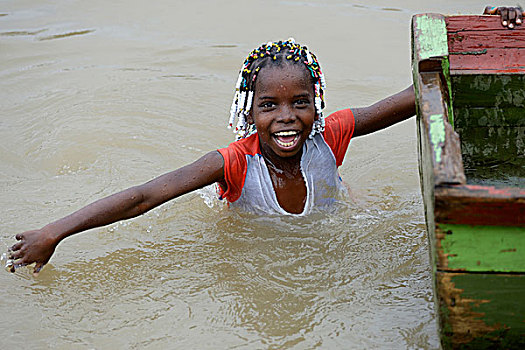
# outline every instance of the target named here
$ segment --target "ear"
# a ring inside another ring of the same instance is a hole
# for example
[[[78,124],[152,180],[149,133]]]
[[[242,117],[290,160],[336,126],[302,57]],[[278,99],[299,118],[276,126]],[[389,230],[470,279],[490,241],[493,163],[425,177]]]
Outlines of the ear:
[[[246,122],[249,124],[254,124],[254,121],[251,109],[249,113],[246,117]]]

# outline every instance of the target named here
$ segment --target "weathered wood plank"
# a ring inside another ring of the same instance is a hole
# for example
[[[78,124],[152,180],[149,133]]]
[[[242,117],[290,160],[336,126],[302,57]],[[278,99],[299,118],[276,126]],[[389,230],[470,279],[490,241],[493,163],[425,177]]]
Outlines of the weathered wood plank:
[[[466,182],[461,155],[459,138],[448,121],[447,114],[448,114],[447,103],[442,99],[447,96],[447,90],[443,83],[442,75],[436,72],[425,72],[418,75],[418,79],[419,97],[418,104],[421,114],[422,125],[426,139],[432,152],[431,157],[433,164],[434,180],[434,184],[461,184]]]
[[[451,74],[479,74],[481,72],[485,74],[492,73],[499,73],[497,74],[507,73],[511,74],[525,71],[525,49],[512,49],[514,50],[489,48],[489,49],[474,50],[457,53],[451,53],[449,58],[451,67]]]
[[[525,310],[520,309],[525,291],[525,189],[469,185],[465,184],[459,137],[452,129],[451,123],[461,134],[461,145],[467,165],[509,170],[521,156],[522,128],[525,97],[525,80],[521,70],[523,56],[520,48],[508,49],[516,44],[520,47],[521,39],[504,38],[513,32],[503,28],[495,16],[477,17],[472,21],[451,17],[446,19],[448,33],[446,51],[443,43],[442,16],[425,14],[413,17],[413,61],[412,65],[418,117],[418,146],[420,158],[420,171],[434,275],[433,280],[437,287],[435,296],[440,298],[440,321],[443,348],[492,348],[525,348]],[[513,73],[504,75],[496,74],[486,77],[478,76],[488,71]],[[496,149],[494,162],[482,157]],[[475,273],[451,273],[447,271],[470,270]],[[429,44],[433,41],[438,49],[433,51]],[[485,163],[475,163],[472,159],[481,159]],[[497,29],[499,33],[483,33]],[[486,145],[497,142],[495,147]],[[502,271],[513,275],[501,275]]]
[[[442,345],[444,349],[454,348],[479,349],[525,349],[525,303],[523,303],[523,292],[525,288],[525,275],[487,274],[476,274],[437,272],[439,299],[440,322],[443,334]]]
[[[449,102],[449,98],[452,94],[449,72],[448,46],[447,41],[445,20],[443,15],[437,14],[421,14],[413,17],[412,22],[412,61],[415,89],[418,89],[416,80],[416,76],[423,72],[440,72],[446,92],[445,105],[448,110],[447,119],[452,126],[454,125],[453,106]]]
[[[519,107],[525,107],[525,74],[508,75],[504,74],[493,74],[489,75],[460,75],[452,76],[452,98],[455,106],[486,107],[492,108]]]
[[[500,22],[500,18],[495,16],[481,15],[464,15],[462,16],[446,16],[445,21],[447,29],[448,44],[450,53],[469,51],[476,50],[480,48],[521,48],[525,47],[525,28],[518,26],[512,30],[503,27]]]
[[[414,15],[412,24],[413,46],[413,61],[420,63],[419,62],[437,57],[439,59],[448,55],[447,34],[444,16],[437,14]]]
[[[461,136],[461,148],[468,183],[490,183],[497,184],[497,179],[501,179],[504,186],[519,186],[525,182],[525,126],[525,74],[509,74],[501,75],[492,74],[488,75],[470,75],[452,76],[454,109],[456,114],[456,130]],[[495,177],[486,181],[489,175]]]
[[[510,31],[501,26],[499,30],[483,31],[476,31],[472,30],[468,31],[454,32],[448,31],[448,44],[449,54],[477,55],[482,54],[485,49],[506,49],[513,53],[514,49],[520,49],[525,47],[525,29],[520,26],[514,30]],[[486,57],[486,59],[490,59],[490,57]]]
[[[473,165],[480,167],[502,164],[509,162],[514,163],[517,167],[514,172],[517,176],[524,176],[525,172],[525,127],[480,127],[476,128],[458,128],[458,131],[461,135],[461,146],[463,155],[468,161],[464,163],[469,167]],[[507,174],[499,174],[503,177]],[[493,175],[498,176],[498,174]]]
[[[525,109],[522,107],[509,107],[505,108],[491,107],[473,107],[455,106],[455,112],[458,117],[455,123],[455,128],[467,128],[490,127],[525,127]]]
[[[438,270],[445,271],[490,272],[520,272],[525,273],[525,227],[503,226],[495,226],[438,224],[436,231],[436,236],[439,241],[439,263]]]
[[[525,27],[519,26],[513,30],[509,30],[501,26],[499,18],[492,16],[452,16],[445,18],[447,29],[447,36],[451,74],[459,74],[500,73],[512,73],[525,72]]]
[[[435,218],[436,222],[446,224],[485,225],[514,226],[525,227],[525,189],[515,188],[498,188],[491,186],[463,185],[455,185],[451,186],[440,186],[435,189]]]
[[[488,15],[453,15],[451,16],[446,16],[445,19],[448,32],[475,31],[508,31],[508,29],[502,27],[500,19],[498,16]]]

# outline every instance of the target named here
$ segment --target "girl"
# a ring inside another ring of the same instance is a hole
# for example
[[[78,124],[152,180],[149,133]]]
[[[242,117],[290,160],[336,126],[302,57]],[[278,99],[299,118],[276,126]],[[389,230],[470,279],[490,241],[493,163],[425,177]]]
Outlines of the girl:
[[[210,152],[191,164],[93,203],[40,229],[17,234],[16,238],[19,242],[12,246],[10,254],[12,272],[17,267],[35,263],[34,274],[38,273],[49,260],[59,242],[70,235],[140,215],[172,199],[210,184],[217,183],[221,198],[226,199],[231,206],[258,213],[274,215],[304,215],[315,209],[322,209],[334,202],[343,188],[336,169],[341,165],[351,138],[377,131],[413,116],[415,112],[415,99],[412,86],[369,107],[340,110],[325,118],[323,114],[325,79],[315,55],[306,48],[290,40],[266,43],[251,52],[241,69],[231,110],[230,127],[236,122],[237,141],[226,148]],[[521,10],[518,16],[502,18],[506,23],[521,24]]]

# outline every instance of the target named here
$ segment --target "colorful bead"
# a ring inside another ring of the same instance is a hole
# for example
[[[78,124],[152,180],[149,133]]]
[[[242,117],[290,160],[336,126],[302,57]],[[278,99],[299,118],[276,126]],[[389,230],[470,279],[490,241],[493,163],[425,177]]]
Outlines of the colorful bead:
[[[312,130],[309,136],[311,139],[316,134],[324,131],[325,123],[322,111],[325,105],[325,101],[324,92],[326,85],[325,79],[315,55],[309,51],[307,47],[297,44],[293,38],[290,38],[286,41],[282,41],[274,42],[270,41],[253,50],[245,60],[239,73],[234,96],[230,110],[230,116],[228,126],[231,129],[237,117],[237,124],[234,131],[237,140],[247,137],[256,132],[255,125],[246,123],[246,116],[249,115],[252,105],[256,80],[261,67],[265,67],[269,62],[276,61],[283,48],[289,52],[281,58],[294,62],[298,62],[305,65],[310,72],[315,82],[314,87],[315,95],[314,102],[317,118],[314,123]],[[269,61],[265,60],[267,55],[270,59]],[[253,66],[257,64],[258,65],[254,70]]]

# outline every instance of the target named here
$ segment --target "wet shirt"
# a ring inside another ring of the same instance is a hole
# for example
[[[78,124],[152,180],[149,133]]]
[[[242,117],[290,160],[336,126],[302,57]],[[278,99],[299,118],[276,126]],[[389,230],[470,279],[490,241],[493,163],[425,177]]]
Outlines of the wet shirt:
[[[301,171],[306,184],[307,194],[305,206],[302,215],[308,214],[314,208],[320,208],[330,206],[337,198],[343,189],[342,182],[337,170],[342,163],[354,130],[355,122],[353,114],[350,109],[344,109],[331,114],[325,119],[325,131],[321,134],[316,134],[312,139],[308,139],[303,146],[301,161]],[[225,198],[229,203],[231,207],[237,207],[250,212],[275,215],[294,215],[287,212],[279,205],[267,166],[261,153],[258,134],[256,133],[249,137],[235,142],[224,148],[218,150],[224,158],[224,179],[226,191],[221,184],[219,190],[221,199]]]

